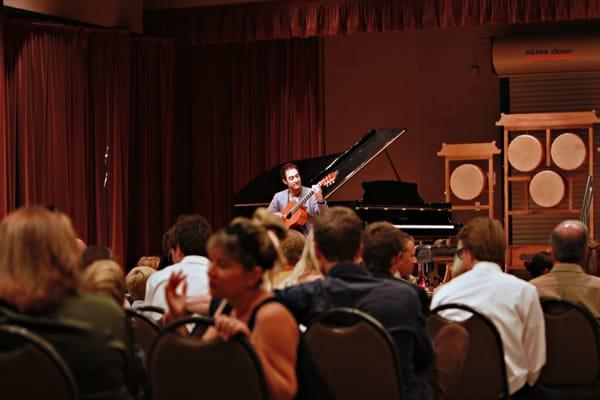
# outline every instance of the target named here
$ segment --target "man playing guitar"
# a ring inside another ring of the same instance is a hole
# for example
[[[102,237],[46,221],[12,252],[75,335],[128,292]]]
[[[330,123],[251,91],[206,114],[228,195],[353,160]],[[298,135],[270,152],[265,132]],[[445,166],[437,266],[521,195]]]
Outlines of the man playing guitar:
[[[285,221],[287,216],[282,213],[291,202],[297,202],[312,190],[314,193],[305,203],[303,207],[308,215],[308,220],[304,225],[300,226],[293,225],[292,227],[297,229],[306,234],[310,229],[312,225],[310,220],[320,214],[327,206],[327,204],[323,197],[320,185],[314,185],[310,188],[302,186],[301,177],[299,173],[298,168],[294,163],[285,163],[280,170],[280,176],[282,181],[288,188],[275,194],[268,208],[268,210],[281,217]]]

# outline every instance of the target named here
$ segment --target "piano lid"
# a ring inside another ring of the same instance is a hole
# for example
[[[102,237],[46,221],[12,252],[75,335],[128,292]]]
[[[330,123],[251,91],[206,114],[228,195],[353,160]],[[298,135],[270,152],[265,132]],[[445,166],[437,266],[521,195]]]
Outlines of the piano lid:
[[[303,186],[310,186],[316,183],[331,172],[338,171],[338,176],[334,184],[323,188],[325,199],[330,196],[390,145],[400,136],[405,133],[407,129],[397,128],[388,128],[386,129],[372,129],[343,153],[293,161],[298,167],[302,176]],[[285,188],[279,176],[280,164],[255,178],[233,196],[234,207],[259,206],[267,206],[272,198],[273,194]]]

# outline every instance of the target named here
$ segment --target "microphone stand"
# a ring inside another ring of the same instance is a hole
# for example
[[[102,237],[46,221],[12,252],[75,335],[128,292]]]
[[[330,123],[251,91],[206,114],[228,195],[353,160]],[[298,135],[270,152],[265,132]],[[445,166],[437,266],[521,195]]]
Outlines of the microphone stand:
[[[104,155],[104,170],[103,193],[103,202],[105,225],[105,233],[104,238],[105,246],[110,247],[109,240],[110,235],[109,232],[109,225],[110,221],[109,214],[109,201],[108,194],[109,172],[109,161],[110,145],[107,145]]]

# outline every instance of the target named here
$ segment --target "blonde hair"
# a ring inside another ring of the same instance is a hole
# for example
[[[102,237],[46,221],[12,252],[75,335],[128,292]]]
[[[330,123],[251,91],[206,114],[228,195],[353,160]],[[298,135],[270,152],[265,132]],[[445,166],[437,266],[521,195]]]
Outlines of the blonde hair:
[[[298,284],[310,279],[306,278],[314,278],[322,276],[318,261],[315,254],[314,245],[314,236],[311,231],[306,238],[305,245],[300,259],[292,271],[290,275],[279,283],[277,287],[284,288]]]
[[[146,286],[147,279],[156,271],[152,267],[144,265],[139,265],[134,268],[130,270],[125,279],[125,282],[127,291],[131,296],[132,300],[144,300],[145,296]]]
[[[136,264],[136,268],[138,266],[146,266],[152,268],[153,270],[157,270],[159,266],[160,262],[160,257],[156,256],[142,256],[138,261]]]
[[[89,292],[112,297],[119,305],[123,305],[125,297],[125,278],[122,268],[115,261],[109,260],[98,260],[91,264],[83,273],[81,281],[82,289]]]
[[[79,250],[75,239],[76,237],[70,220],[66,215],[39,207],[23,207],[9,214],[0,225],[0,299],[16,307],[20,312],[35,313],[51,309],[59,305],[67,295],[76,291],[78,279],[78,264]]]

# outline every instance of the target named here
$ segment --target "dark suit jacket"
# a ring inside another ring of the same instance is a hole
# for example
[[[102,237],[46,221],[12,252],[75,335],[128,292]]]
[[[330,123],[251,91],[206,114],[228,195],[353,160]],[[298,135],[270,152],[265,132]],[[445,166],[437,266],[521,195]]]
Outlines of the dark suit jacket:
[[[426,378],[415,372],[430,365],[434,355],[431,339],[426,329],[424,316],[421,310],[421,304],[415,290],[410,286],[372,276],[368,271],[357,265],[348,263],[335,266],[325,279],[299,285],[274,292],[281,302],[288,307],[299,323],[310,327],[312,319],[321,312],[334,307],[348,307],[357,309],[374,317],[388,330],[395,342],[403,375],[405,389],[409,399],[426,399],[431,397],[431,390]],[[405,332],[412,332],[409,338]]]

